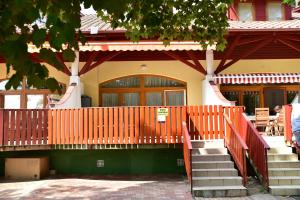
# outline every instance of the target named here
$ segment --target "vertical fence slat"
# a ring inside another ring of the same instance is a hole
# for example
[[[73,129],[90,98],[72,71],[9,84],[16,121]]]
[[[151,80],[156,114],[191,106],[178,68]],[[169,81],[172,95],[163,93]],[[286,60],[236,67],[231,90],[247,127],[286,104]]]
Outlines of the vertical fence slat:
[[[135,144],[138,144],[139,142],[139,108],[137,107],[134,108],[135,114],[135,123],[134,121],[135,125]]]
[[[43,128],[43,144],[48,144],[48,127],[47,129],[48,125],[48,113],[46,109],[44,109],[43,112],[44,119]]]
[[[88,113],[88,109],[86,108],[84,108],[84,124],[83,122],[84,128],[84,137],[83,141],[84,139],[83,143],[86,144],[88,144],[88,136],[89,132],[88,128],[89,130],[89,126],[88,124],[89,120],[88,116],[89,117]]]
[[[26,110],[24,109],[21,110],[22,115],[21,124],[21,144],[24,145],[25,145],[26,131]]]
[[[162,122],[160,123],[161,127],[161,135],[163,145],[165,143],[166,143],[167,136],[166,133],[166,122]]]
[[[214,131],[214,136],[215,134],[214,138],[216,139],[220,139],[219,131],[218,124],[219,126],[218,121],[218,113],[219,115],[218,111],[218,107],[216,104],[213,108],[213,115],[214,119],[213,117]]]
[[[149,107],[145,107],[145,135],[144,133],[145,137],[145,140],[146,144],[149,144],[150,138],[149,136],[151,136],[151,131],[150,127],[149,114],[150,114]]]
[[[75,112],[74,111],[76,110],[72,109],[70,111],[70,144],[74,144],[74,123],[75,121],[74,116]]]
[[[224,139],[224,126],[223,111],[223,107],[221,106],[219,106],[219,124],[220,128],[219,126],[220,132],[220,139]]]
[[[119,109],[119,143],[122,144],[124,143],[124,125],[123,118],[124,110],[121,106]]]
[[[178,143],[182,143],[182,124],[183,120],[185,122],[187,121],[183,119],[183,115],[184,109],[182,109],[186,107],[176,107],[176,116],[177,120],[176,118],[177,124],[176,123],[177,127],[177,138],[178,136],[177,141]]]
[[[140,143],[143,144],[144,144],[144,131],[145,119],[144,112],[145,114],[144,109],[144,107],[140,107],[139,109],[140,113],[139,111],[140,120],[139,125],[140,129],[139,127],[140,133],[140,138],[139,136],[140,140]]]
[[[37,142],[37,110],[33,110],[32,115],[32,136],[33,144],[36,144]],[[53,126],[56,126],[56,120],[53,124]],[[54,132],[55,134],[56,136],[56,131]],[[51,141],[53,141],[52,139],[51,137]],[[54,109],[53,113],[55,111]]]
[[[94,135],[93,140],[93,144],[98,144],[98,136],[99,138],[98,134],[100,125],[99,124],[98,118],[99,114],[98,115],[99,109],[97,108],[93,108],[93,117],[94,115],[93,121],[94,123],[93,124],[94,128],[93,133],[94,134],[93,137]]]
[[[57,144],[57,129],[58,131],[57,126],[58,126],[57,119],[57,111],[55,108],[52,112],[53,116],[53,141],[52,139],[53,143],[53,144]],[[36,126],[35,129],[36,131]]]
[[[119,143],[118,138],[119,140],[118,135],[119,137],[118,133],[119,129],[118,130],[119,125],[118,116],[118,108],[116,107],[114,108],[113,109],[113,122],[114,120],[113,129],[113,136],[114,134],[113,140],[113,144],[117,144]]]
[[[15,133],[15,110],[10,110],[10,118],[9,122],[10,120],[9,127],[10,125],[9,130],[9,143],[10,145],[14,145],[15,136],[14,131]]]
[[[79,109],[79,119],[78,117],[79,121],[79,144],[83,144],[83,140],[84,128],[84,111],[83,109]]]
[[[53,133],[53,123],[52,110],[49,109],[48,112],[48,144],[51,144],[49,145],[53,144],[53,139],[52,141]],[[35,130],[35,127],[33,122],[33,130]],[[35,142],[34,140],[33,138],[33,142]],[[33,113],[34,115],[34,110]]]
[[[98,122],[99,126],[99,140],[98,145],[99,143],[102,144],[103,142],[103,108],[99,108],[98,111],[99,116],[98,120],[99,118],[99,124]]]
[[[61,126],[61,135],[60,140],[61,138],[61,144],[65,144],[65,138],[66,140],[65,135],[65,119],[66,109],[62,109],[61,112],[61,122],[60,120]],[[39,120],[40,122],[40,119]]]
[[[170,144],[171,142],[171,119],[172,121],[171,116],[171,107],[168,107],[168,116],[166,116],[166,123],[165,121],[166,127],[166,143]]]
[[[176,107],[172,107],[171,110],[171,133],[172,139],[171,143],[176,143],[176,135],[177,137],[176,130]]]
[[[27,139],[26,137],[27,143],[27,145],[31,145],[32,143],[32,134],[31,136],[32,132],[31,127],[32,123],[31,125],[32,115],[32,110],[27,110],[27,130],[26,128],[27,132],[26,130],[27,134],[26,132]],[[44,130],[44,129],[45,128],[41,129]]]
[[[89,144],[93,144],[93,124],[94,120],[93,115],[93,108],[88,108],[88,136],[87,143]]]
[[[113,144],[113,121],[114,123],[113,118],[113,108],[109,108],[109,143],[112,144]]]
[[[65,144],[71,144],[70,141],[70,109],[66,109],[65,116]]]
[[[208,122],[209,124],[208,119],[208,110],[207,106],[202,107],[204,108],[203,112],[204,111],[203,119],[204,127],[204,133],[205,139],[209,139],[208,130]]]
[[[42,123],[43,122],[42,119],[43,121],[42,117],[44,116],[42,116],[43,112],[42,114],[42,110],[39,109],[38,112],[38,144],[42,144],[42,132],[43,128]]]
[[[155,134],[156,144],[160,144],[161,142],[161,127],[159,121],[158,123],[157,114],[157,106],[155,109],[156,120],[155,123]]]
[[[198,140],[202,137],[201,136],[200,134],[201,134],[199,130],[200,130],[199,119],[200,115],[199,114],[199,106],[194,106],[193,111],[194,109],[194,117],[195,133],[195,139]]]
[[[128,107],[125,107],[124,110],[124,130],[125,144],[128,144],[129,136],[129,125],[128,127],[129,122],[128,118],[129,116],[127,115],[129,115],[128,111]]]
[[[108,142],[109,133],[108,124],[108,118],[109,120],[108,112],[108,108],[104,108],[104,116],[103,114],[104,122],[104,143],[107,144]]]
[[[154,107],[150,107],[150,118],[149,122],[150,130],[149,134],[151,138],[151,143],[154,144],[155,142],[155,109]]]
[[[57,144],[61,144],[61,110],[59,109],[57,109]]]
[[[213,109],[212,105],[209,105],[209,124],[210,126],[209,127],[210,139],[214,139],[213,124]]]
[[[132,107],[129,108],[130,113],[129,117],[130,117],[129,119],[130,123],[129,121],[130,135],[130,144],[134,144],[134,128],[135,130],[134,121],[134,111]]]
[[[79,118],[79,111],[80,110],[76,109],[74,111],[74,144],[78,144],[79,142],[79,136],[80,132],[79,134],[80,129]]]
[[[9,124],[9,112],[10,111],[6,110],[4,112],[4,145],[8,145],[8,140]]]

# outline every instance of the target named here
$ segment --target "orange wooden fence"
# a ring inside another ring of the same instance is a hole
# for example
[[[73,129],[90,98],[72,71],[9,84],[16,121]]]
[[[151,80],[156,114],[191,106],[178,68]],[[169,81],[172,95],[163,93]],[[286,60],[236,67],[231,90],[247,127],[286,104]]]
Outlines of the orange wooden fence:
[[[284,125],[284,135],[285,141],[291,145],[292,145],[293,141],[292,140],[293,133],[292,135],[291,117],[292,111],[292,105],[285,105],[283,106],[284,116],[285,114],[284,120],[285,118]]]
[[[187,127],[191,135],[191,139],[220,139],[224,138],[223,106],[170,106],[168,107],[107,107],[91,108],[69,109],[57,109],[49,110],[49,144],[169,144],[182,143],[182,122],[187,121]],[[157,118],[157,108],[168,108],[168,115],[165,122],[159,122]]]
[[[159,122],[157,119],[157,109],[162,107],[100,107],[98,108],[64,109],[57,109],[49,110],[49,144],[169,144],[182,143],[182,121],[186,121],[186,107],[163,107],[168,109],[168,115],[166,118],[166,122]]]
[[[224,126],[223,111],[223,107],[221,106],[214,106],[210,105],[208,106],[187,106],[187,119],[188,129],[190,133],[191,137],[192,140],[203,139],[223,139],[224,137]]]
[[[47,144],[48,131],[47,127],[48,119],[48,114],[46,109],[0,109],[0,145],[3,146],[40,145]]]

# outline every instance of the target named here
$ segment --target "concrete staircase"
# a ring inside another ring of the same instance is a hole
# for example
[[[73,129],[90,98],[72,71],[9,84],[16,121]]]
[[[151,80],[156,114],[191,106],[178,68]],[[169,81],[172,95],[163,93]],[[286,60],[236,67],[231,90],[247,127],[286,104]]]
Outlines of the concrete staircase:
[[[193,195],[197,197],[228,197],[245,196],[247,192],[246,188],[242,184],[242,178],[238,175],[238,171],[234,168],[234,164],[226,148],[224,148],[224,140],[208,140],[204,141],[192,141],[193,150],[192,151],[192,173]]]
[[[298,161],[298,155],[293,153],[291,147],[286,146],[283,136],[279,136],[267,137],[265,136],[264,138],[271,148],[268,152],[269,184],[270,193],[273,195],[287,196],[292,195],[300,195],[300,161]]]

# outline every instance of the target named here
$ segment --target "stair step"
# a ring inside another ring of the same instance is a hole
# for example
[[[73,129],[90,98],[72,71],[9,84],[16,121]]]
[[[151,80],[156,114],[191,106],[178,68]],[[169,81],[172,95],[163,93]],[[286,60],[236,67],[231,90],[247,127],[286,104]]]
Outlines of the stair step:
[[[192,168],[195,169],[210,169],[227,168],[234,168],[234,163],[231,161],[193,161],[192,164]]]
[[[247,191],[245,187],[241,186],[206,186],[202,187],[195,187],[193,188],[193,192],[194,196],[199,197],[211,198],[214,197],[236,197],[245,196],[247,195]]]
[[[194,148],[224,148],[224,141],[223,139],[219,139],[217,140],[191,140],[192,146]]]
[[[197,149],[193,149],[192,152],[193,155],[202,155],[217,154],[228,154],[228,150],[225,148],[195,148]]]
[[[298,155],[296,154],[291,153],[289,154],[270,154],[266,155],[268,156],[268,161],[298,161]]]
[[[228,168],[221,168],[219,169],[193,169],[192,172],[192,176],[196,176],[194,177],[200,176],[205,177],[222,176],[220,177],[227,176],[238,176],[238,172],[237,170],[233,168],[234,169]]]
[[[280,147],[276,148],[270,148],[270,150],[268,150],[268,154],[286,154],[293,153],[292,150],[292,148],[290,147]]]
[[[298,161],[268,161],[268,164],[269,168],[300,168],[300,162]]]
[[[300,176],[300,169],[296,168],[271,168],[267,171],[269,171],[269,174],[270,178],[272,176]]]
[[[269,186],[270,190],[270,192],[272,195],[279,196],[285,196],[296,195],[300,195],[300,185],[282,185],[278,186]]]
[[[207,155],[192,155],[192,162],[197,161],[230,161],[231,159],[230,155],[229,154],[225,155],[221,154],[211,154]]]
[[[193,183],[193,187],[202,186],[238,186],[242,185],[242,178],[238,176],[233,176],[235,177],[193,177],[192,179]]]
[[[300,185],[300,176],[271,176],[273,177],[269,177],[269,184],[272,185]]]

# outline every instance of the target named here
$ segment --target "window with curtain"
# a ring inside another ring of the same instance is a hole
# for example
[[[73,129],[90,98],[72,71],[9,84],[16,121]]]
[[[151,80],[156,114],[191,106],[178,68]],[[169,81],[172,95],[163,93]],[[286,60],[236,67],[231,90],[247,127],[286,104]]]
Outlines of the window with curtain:
[[[239,3],[238,6],[238,10],[239,20],[242,21],[253,21],[253,12],[252,3]]]
[[[122,77],[115,79],[99,84],[99,101],[100,99],[99,105],[102,106],[162,106],[168,104],[165,100],[166,98],[173,105],[184,105],[186,97],[185,90],[186,92],[186,83],[181,81],[166,77],[161,76],[149,75],[135,75],[127,77]],[[175,93],[167,93],[170,91]]]
[[[268,20],[271,21],[278,21],[283,19],[283,14],[282,5],[279,1],[278,3],[276,2],[271,2],[267,4],[267,12]]]

